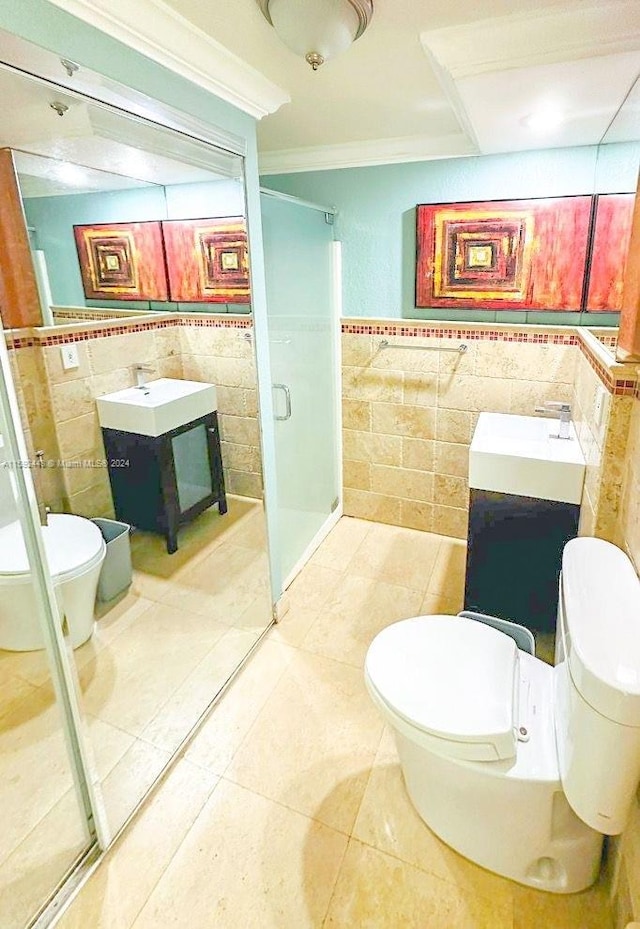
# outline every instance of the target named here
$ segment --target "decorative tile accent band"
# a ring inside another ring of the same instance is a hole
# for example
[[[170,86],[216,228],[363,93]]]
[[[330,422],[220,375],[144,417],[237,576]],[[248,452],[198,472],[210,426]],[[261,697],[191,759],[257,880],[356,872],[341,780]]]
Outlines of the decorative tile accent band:
[[[124,323],[101,328],[75,329],[71,332],[41,334],[32,332],[27,336],[6,335],[8,348],[20,348],[38,346],[52,346],[129,334],[157,329],[173,328],[181,325],[193,327],[250,329],[252,325],[251,317],[244,319],[207,316],[193,316],[177,314],[171,318]]]
[[[578,339],[575,333],[565,331],[557,332],[551,331],[531,331],[512,329],[494,329],[447,326],[424,326],[401,324],[383,324],[342,322],[342,334],[354,334],[420,338],[429,338],[462,339],[480,341],[497,341],[540,344],[577,345]]]

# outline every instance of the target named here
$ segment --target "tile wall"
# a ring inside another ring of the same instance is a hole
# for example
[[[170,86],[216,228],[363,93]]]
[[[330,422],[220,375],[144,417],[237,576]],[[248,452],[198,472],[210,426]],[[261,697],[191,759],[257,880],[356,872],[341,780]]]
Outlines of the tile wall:
[[[227,491],[249,496],[261,496],[261,468],[258,439],[256,385],[251,344],[242,338],[247,329],[246,319],[238,328],[231,323],[219,328],[173,317],[168,324],[157,318],[152,324],[115,322],[102,326],[82,324],[57,326],[53,336],[50,330],[15,331],[10,351],[31,459],[38,448],[42,448],[48,461],[65,462],[64,466],[34,470],[40,499],[55,511],[63,509],[84,516],[113,516],[113,505],[106,468],[83,466],[82,462],[101,461],[105,457],[95,401],[95,397],[134,385],[132,366],[139,362],[155,369],[151,377],[176,377],[217,383]],[[74,341],[78,351],[79,367],[66,371],[61,364],[61,343]]]
[[[577,358],[575,329],[516,328],[475,325],[465,329],[445,325],[437,329],[431,324],[396,325],[364,320],[343,322],[343,451],[345,514],[466,539],[468,512],[468,450],[479,411],[507,412],[528,415],[544,400],[571,401]],[[468,350],[463,354],[448,350],[464,342]],[[380,342],[385,339],[401,348],[380,348]],[[412,345],[435,351],[414,351]]]
[[[615,929],[623,929],[631,918],[640,919],[640,793],[633,804],[630,823],[620,839],[614,843],[611,869],[613,873],[612,884],[616,917]],[[640,573],[640,398],[637,394],[632,403],[626,452],[622,465],[622,483],[617,528],[617,541],[627,552]]]
[[[635,370],[634,366],[618,364],[603,345],[588,332],[579,334],[583,350],[578,353],[572,402],[574,421],[587,466],[582,502],[580,533],[584,535],[596,535],[618,544],[621,540],[617,526],[623,476],[623,468],[634,398]],[[601,402],[601,413],[596,409]]]

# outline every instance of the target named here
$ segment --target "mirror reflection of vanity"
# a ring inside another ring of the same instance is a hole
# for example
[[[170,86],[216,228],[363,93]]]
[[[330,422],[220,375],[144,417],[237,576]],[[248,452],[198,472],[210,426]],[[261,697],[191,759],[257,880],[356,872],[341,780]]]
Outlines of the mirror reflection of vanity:
[[[131,535],[134,582],[117,603],[98,604],[94,635],[75,652],[81,702],[89,722],[82,736],[95,744],[102,764],[94,779],[103,789],[109,838],[115,836],[274,620],[263,502],[263,480],[245,218],[244,165],[242,156],[95,103],[86,98],[0,67],[0,96],[11,103],[0,120],[0,227],[3,237],[0,307],[28,458],[48,465],[30,470],[41,510],[109,520],[116,516],[97,410],[97,398],[136,387],[135,367],[146,368],[149,382],[215,384],[216,410],[188,414],[207,423],[197,436],[182,431],[171,447],[176,467],[175,494],[180,512],[194,517],[180,526],[179,550],[168,556],[163,539],[139,526]],[[211,488],[193,448],[210,442],[213,415],[220,427],[222,471]],[[19,705],[20,723],[43,716],[43,706],[26,697]],[[68,786],[52,763],[47,787],[57,798]],[[0,816],[17,803],[9,786],[0,797]],[[41,657],[43,681],[48,678],[45,654],[24,656],[25,668]],[[33,765],[33,795],[41,789],[41,767]],[[67,851],[52,840],[51,849],[67,867]],[[24,901],[25,913],[36,911],[37,891]],[[0,893],[0,924],[13,927],[4,910]],[[18,651],[10,657],[17,670],[24,658]],[[37,829],[46,830],[50,823],[45,810]],[[30,836],[16,833],[15,843],[28,843]],[[51,867],[51,885],[61,877]],[[26,763],[23,779],[28,785],[30,770]],[[16,518],[0,508],[1,518]]]

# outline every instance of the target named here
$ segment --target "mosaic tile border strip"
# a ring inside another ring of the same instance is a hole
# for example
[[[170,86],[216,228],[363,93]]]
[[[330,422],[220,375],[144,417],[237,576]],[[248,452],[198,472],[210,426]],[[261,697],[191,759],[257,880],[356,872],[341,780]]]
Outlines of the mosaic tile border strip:
[[[57,333],[40,336],[36,334],[23,337],[19,336],[8,336],[7,343],[9,348],[21,348],[39,346],[46,347],[90,340],[159,329],[172,328],[182,325],[192,327],[250,329],[253,325],[251,319],[200,317],[181,316],[177,314],[175,318],[125,323],[118,325],[113,324],[103,328],[77,329],[72,332]]]
[[[419,338],[438,338],[475,341],[495,341],[538,344],[578,345],[578,338],[574,333],[568,332],[537,331],[533,332],[522,330],[473,328],[449,326],[420,326],[401,324],[346,323],[342,322],[342,334],[351,334]]]
[[[615,372],[606,367],[596,355],[586,341],[581,339],[579,343],[579,348],[591,367],[595,372],[601,382],[612,395],[617,396],[636,396],[639,388],[638,378],[619,378],[615,376]]]

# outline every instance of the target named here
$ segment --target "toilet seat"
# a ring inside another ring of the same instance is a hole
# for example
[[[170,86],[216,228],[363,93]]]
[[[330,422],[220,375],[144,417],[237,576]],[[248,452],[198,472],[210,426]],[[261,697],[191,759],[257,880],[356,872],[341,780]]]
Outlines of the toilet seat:
[[[495,629],[462,617],[434,615],[413,618],[392,624],[376,636],[368,651],[365,667],[365,678],[372,697],[394,714],[398,724],[432,750],[449,757],[474,761],[499,761],[516,756],[519,701],[519,653],[513,640]]]
[[[42,535],[49,568],[52,576],[56,582],[67,581],[89,570],[101,561],[104,556],[105,545],[101,532],[95,524],[84,518],[66,514],[51,514],[48,519],[48,525],[42,528]],[[22,582],[30,570],[21,527],[18,520],[0,528],[0,576],[5,584],[13,581]]]

